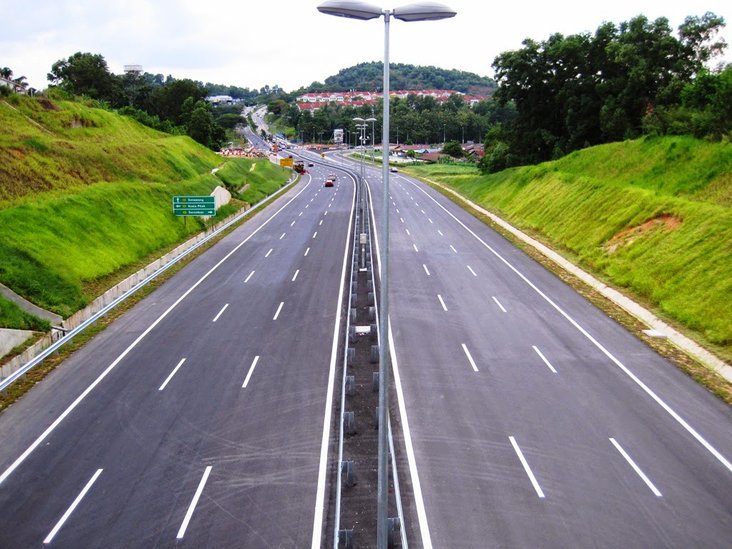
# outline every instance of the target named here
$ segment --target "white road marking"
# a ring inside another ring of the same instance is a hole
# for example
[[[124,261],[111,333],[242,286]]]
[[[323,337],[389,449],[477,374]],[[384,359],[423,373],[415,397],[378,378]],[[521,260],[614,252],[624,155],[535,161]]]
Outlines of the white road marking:
[[[410,236],[411,236],[411,234],[409,230],[407,229],[405,229],[407,235]]]
[[[325,211],[323,215],[326,216],[327,216],[328,212],[329,211]]]
[[[285,302],[281,302],[273,318],[273,320],[277,320],[280,313],[283,307],[284,303]]]
[[[290,225],[291,227],[295,225],[296,221],[292,221],[291,225]]]
[[[543,354],[536,346],[532,346],[534,350],[552,372],[556,374],[558,372],[546,358]]]
[[[352,200],[350,215],[349,228],[346,235],[342,265],[341,281],[336,302],[336,312],[334,320],[333,335],[329,368],[327,389],[326,393],[321,442],[321,450],[313,522],[313,532],[311,540],[311,549],[317,549],[321,547],[322,541],[322,534],[323,518],[325,511],[325,493],[328,468],[328,456],[329,452],[333,404],[333,396],[335,383],[336,363],[340,342],[341,306],[343,299],[350,246],[351,242],[355,205]]]
[[[423,209],[419,210],[421,211],[421,213],[426,215],[426,213]]]
[[[44,544],[50,544],[55,536],[63,526],[70,516],[74,511],[86,494],[91,488],[104,469],[98,469],[74,500],[70,506],[59,520],[51,531],[43,541]]]
[[[182,358],[162,384],[159,388],[159,391],[163,391],[167,385],[182,365],[185,362],[186,358]]]
[[[398,215],[400,212],[400,211],[397,207],[396,210],[395,210]]]
[[[296,280],[299,273],[299,269],[295,271],[294,276],[293,276],[291,281],[294,282]]]
[[[319,226],[322,226],[323,222],[323,220],[322,218],[319,222]]]
[[[309,208],[309,204],[306,204],[305,208],[307,208],[305,209]]]
[[[33,443],[0,475],[0,486],[63,421],[120,363],[137,345],[191,293],[236,252],[303,193],[308,187],[309,183],[258,227],[247,237],[237,245],[202,276],[156,319],[131,343],[125,349],[53,422],[43,433],[36,438]]]
[[[471,366],[475,372],[479,372],[474,360],[467,347],[465,344],[461,344],[464,351],[471,365]]]
[[[271,249],[266,253],[265,258],[268,258],[273,251],[273,249]]]
[[[477,275],[473,269],[472,269],[470,265],[467,265],[467,269],[473,274],[473,276],[477,277]]]
[[[184,519],[177,534],[176,539],[181,539],[183,538],[196,506],[212,469],[212,466],[207,466],[199,483],[198,487],[190,504]]]
[[[585,329],[530,280],[526,276],[475,233],[446,208],[422,189],[412,184],[444,211],[519,277],[594,345],[604,355],[633,381],[653,400],[662,408],[728,470],[732,473],[732,463],[711,444],[650,388]]]
[[[308,254],[310,250],[310,248],[308,247],[305,252],[304,255],[305,258]]]
[[[216,322],[226,309],[227,309],[229,305],[230,304],[226,303],[215,317],[213,318],[212,322]]]
[[[401,224],[402,223],[404,223],[404,219],[400,217]]]
[[[492,296],[492,298],[497,305],[502,311],[502,312],[506,313],[507,311],[495,296]]]
[[[450,245],[450,247],[454,253],[458,253],[454,246],[452,245]]]
[[[441,235],[439,236],[444,236],[444,235],[441,230],[437,229],[439,230],[437,232]]]
[[[301,211],[298,216],[299,217],[301,217],[302,216],[304,212]]]
[[[444,311],[447,312],[448,310],[444,301],[441,295],[439,293],[437,296]]]
[[[255,273],[254,269],[247,277],[244,281],[244,283],[248,283],[248,282]]]
[[[428,218],[429,223],[432,224],[433,224],[433,220],[430,218]]]
[[[313,234],[312,238],[315,239],[318,233],[317,232],[316,230]]]
[[[610,437],[609,439],[610,441],[639,476],[653,493],[657,497],[662,497],[661,493],[650,480],[636,464],[632,459],[614,438]]]
[[[258,354],[254,359],[247,374],[243,383],[242,388],[246,388],[252,375],[255,368],[259,360],[260,356]]]
[[[423,264],[423,267],[425,271],[427,276],[430,276],[430,272],[425,264]]]
[[[413,243],[413,247],[416,253],[417,252],[419,251],[416,245],[416,244]]]
[[[279,239],[282,240],[286,235],[286,233],[283,233],[280,237]]]
[[[538,482],[526,460],[521,450],[515,440],[514,436],[509,436],[509,439],[525,470],[539,498],[544,498],[545,496]]]

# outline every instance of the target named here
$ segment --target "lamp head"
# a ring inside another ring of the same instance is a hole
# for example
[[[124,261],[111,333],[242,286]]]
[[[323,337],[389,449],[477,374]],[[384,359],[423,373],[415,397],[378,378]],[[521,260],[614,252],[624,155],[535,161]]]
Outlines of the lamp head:
[[[407,22],[416,21],[439,20],[453,17],[456,15],[456,11],[441,3],[428,1],[424,1],[414,3],[394,9],[392,13],[393,17]]]
[[[377,6],[358,0],[327,0],[317,7],[318,11],[326,14],[343,17],[362,20],[368,20],[382,16],[383,10]]]

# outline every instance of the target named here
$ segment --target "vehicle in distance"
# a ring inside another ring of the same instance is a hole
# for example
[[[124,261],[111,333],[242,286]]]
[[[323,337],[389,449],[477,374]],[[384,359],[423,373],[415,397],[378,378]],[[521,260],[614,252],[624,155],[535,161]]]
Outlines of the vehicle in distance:
[[[308,165],[308,167],[314,167],[314,163],[313,162],[309,162]]]
[[[397,173],[398,171],[399,170],[395,167],[391,167],[390,170],[390,172]]]
[[[335,181],[336,179],[337,178],[335,173],[332,173],[328,175],[328,179]]]
[[[330,178],[329,178],[325,180],[324,187],[333,187],[334,185],[334,180]]]

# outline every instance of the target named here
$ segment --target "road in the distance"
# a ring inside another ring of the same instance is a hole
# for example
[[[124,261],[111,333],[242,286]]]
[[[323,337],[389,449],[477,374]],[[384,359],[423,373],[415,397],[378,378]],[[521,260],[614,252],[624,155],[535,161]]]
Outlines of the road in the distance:
[[[303,547],[311,544],[319,483],[328,389],[334,371],[333,342],[355,189],[350,179],[342,175],[335,188],[322,188],[323,174],[316,169],[312,180],[308,177],[188,266],[108,328],[0,416],[0,548],[37,547],[44,543],[62,547]]]
[[[728,547],[732,538],[732,417],[730,409],[500,236],[431,189],[400,174],[391,174],[391,277],[390,306],[397,374],[415,456],[406,478],[418,483],[416,498],[407,502],[412,546],[463,547]],[[376,212],[376,229],[381,229],[381,181],[375,170],[369,170]]]

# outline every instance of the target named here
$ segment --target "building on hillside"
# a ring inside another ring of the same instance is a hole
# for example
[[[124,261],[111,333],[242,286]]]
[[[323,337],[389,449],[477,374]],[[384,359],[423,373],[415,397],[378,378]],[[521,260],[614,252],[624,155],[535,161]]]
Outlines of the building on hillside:
[[[296,99],[296,104],[301,111],[314,111],[323,106],[332,103],[349,106],[355,106],[372,105],[382,101],[383,96],[382,92],[373,92],[352,90],[348,92],[311,92],[300,95]],[[419,97],[432,97],[439,103],[445,102],[454,94],[460,95],[472,108],[477,102],[487,99],[487,96],[469,95],[453,90],[422,89],[418,90],[394,90],[390,91],[390,97],[395,98],[405,99],[410,95],[415,95]]]

